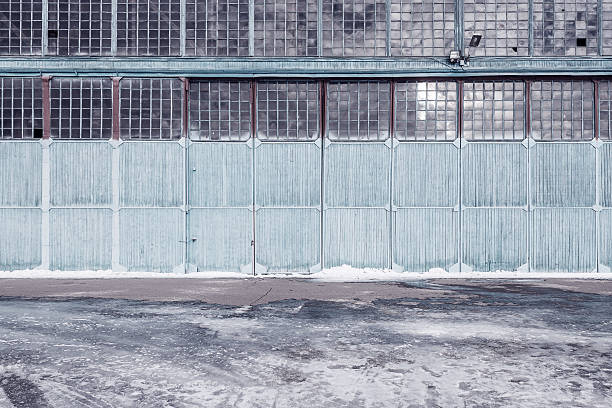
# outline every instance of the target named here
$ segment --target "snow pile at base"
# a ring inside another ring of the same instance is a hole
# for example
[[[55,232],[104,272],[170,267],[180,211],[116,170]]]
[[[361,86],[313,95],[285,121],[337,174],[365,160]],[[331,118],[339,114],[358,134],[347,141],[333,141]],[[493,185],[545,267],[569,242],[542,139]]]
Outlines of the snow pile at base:
[[[437,267],[426,272],[400,272],[387,269],[365,268],[356,268],[346,265],[322,270],[313,274],[293,273],[274,273],[256,276],[235,272],[225,272],[215,271],[186,273],[134,272],[120,272],[108,270],[59,271],[35,270],[0,271],[0,279],[91,279],[144,278],[219,279],[286,278],[309,279],[321,281],[353,282],[358,281],[405,281],[435,279],[542,279],[546,278],[571,279],[612,279],[612,272],[600,273],[593,272],[587,273],[539,272],[509,271],[481,272],[449,272]]]

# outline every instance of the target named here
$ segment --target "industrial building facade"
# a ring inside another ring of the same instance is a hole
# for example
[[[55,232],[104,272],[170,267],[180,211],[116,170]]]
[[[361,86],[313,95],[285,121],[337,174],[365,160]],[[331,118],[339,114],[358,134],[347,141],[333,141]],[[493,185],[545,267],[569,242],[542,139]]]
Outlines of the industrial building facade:
[[[608,271],[612,264],[612,81],[612,16],[612,0],[70,0],[0,0],[0,270],[30,269],[186,272],[199,271],[240,271],[246,273],[309,272],[340,265],[423,272],[436,267],[454,271]]]

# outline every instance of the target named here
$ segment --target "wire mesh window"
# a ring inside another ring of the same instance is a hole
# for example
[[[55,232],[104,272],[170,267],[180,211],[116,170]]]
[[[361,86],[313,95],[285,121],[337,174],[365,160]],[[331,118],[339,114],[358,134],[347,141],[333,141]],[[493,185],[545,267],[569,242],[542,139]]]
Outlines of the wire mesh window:
[[[122,55],[159,56],[180,55],[180,2],[173,0],[117,0],[117,54]]]
[[[254,44],[256,56],[317,56],[317,0],[263,0],[254,3]]]
[[[602,26],[602,36],[601,40],[602,44],[602,54],[608,56],[612,55],[612,0],[602,0],[601,20]]]
[[[257,136],[263,140],[312,140],[318,138],[319,122],[318,83],[314,81],[263,81],[257,83]]]
[[[594,136],[593,123],[594,115],[593,110],[594,86],[591,81],[534,81],[531,85],[531,133],[534,139],[541,140],[591,140]]]
[[[606,80],[601,80],[599,83],[599,108],[599,138],[607,140],[612,140],[612,81]]]
[[[464,5],[465,46],[467,47],[473,34],[482,36],[479,46],[471,49],[471,54],[479,56],[528,56],[529,52],[529,0],[465,0]]]
[[[50,102],[51,108],[50,123],[51,137],[62,139],[110,139],[112,135],[113,106],[112,95],[112,80],[104,78],[53,78],[50,82]]]
[[[525,84],[521,81],[500,81],[496,82],[477,81],[463,83],[464,91],[463,136],[469,140],[523,140],[525,136],[525,126],[524,122],[525,110]]]
[[[189,123],[190,139],[197,140],[243,141],[250,139],[251,114],[250,91],[250,83],[246,81],[191,81],[189,92]]]
[[[164,140],[181,138],[182,125],[182,82],[177,79],[134,79],[121,79],[120,84],[120,132],[122,139]]]
[[[48,44],[47,53],[51,55],[109,55],[111,52],[112,0],[95,1],[89,0],[50,0],[48,4]]]
[[[186,0],[186,54],[192,56],[249,56],[249,0]]]
[[[0,139],[30,139],[42,138],[43,134],[43,112],[42,89],[42,80],[39,78],[6,78],[0,78]]]
[[[389,136],[390,108],[390,86],[389,82],[367,81],[357,81],[355,82],[329,82],[327,88],[327,134],[330,140],[347,141],[367,141],[386,140]]]
[[[40,55],[42,52],[42,0],[0,0],[0,55]]]
[[[455,0],[391,0],[390,19],[390,44],[392,56],[448,56],[450,51],[454,48],[454,34]]]
[[[394,137],[402,141],[415,140],[454,140],[457,136],[457,86],[455,82],[443,81],[420,81],[416,82],[399,82],[395,84],[395,114]]]
[[[565,56],[598,55],[597,35],[598,27],[597,1],[591,0],[533,0],[533,19],[534,55],[539,56]]]
[[[323,0],[322,25],[322,41],[323,55],[328,56],[386,56],[386,2],[382,0]]]

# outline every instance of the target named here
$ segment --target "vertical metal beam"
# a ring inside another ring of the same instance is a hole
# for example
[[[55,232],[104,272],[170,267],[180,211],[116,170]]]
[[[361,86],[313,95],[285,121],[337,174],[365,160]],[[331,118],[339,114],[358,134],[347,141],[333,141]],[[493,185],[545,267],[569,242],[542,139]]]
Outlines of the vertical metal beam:
[[[117,14],[118,10],[117,1],[119,0],[112,0],[112,9],[111,32],[111,55],[116,56],[117,54]]]
[[[185,56],[186,54],[186,0],[180,0],[180,56]]]
[[[50,80],[51,76],[42,76],[42,86],[43,108],[43,139],[50,139]]]
[[[326,133],[326,116],[327,104],[326,100],[327,82],[324,80],[319,80],[319,99],[320,125],[321,151],[321,165],[320,184],[321,182],[320,191],[320,259],[321,269],[324,269],[325,265],[324,260],[324,249],[325,245],[324,236],[324,191],[325,183],[324,185],[325,175],[324,177],[325,164],[324,157],[325,159]]]
[[[462,235],[463,233],[462,218],[462,153],[461,155],[463,140],[463,119],[464,99],[463,80],[459,80],[457,83],[457,137],[459,141],[458,152],[458,209],[458,226],[459,230],[458,239],[458,269],[461,274],[463,257],[462,250],[462,241],[463,243]]]
[[[597,5],[597,19],[598,17],[597,26],[597,37],[598,55],[603,57],[603,4],[602,0],[598,0]]]
[[[393,241],[394,233],[394,223],[393,200],[393,194],[394,182],[393,178],[394,174],[393,170],[394,162],[394,149],[395,143],[394,132],[395,110],[395,81],[390,79],[390,112],[389,119],[390,155],[389,164],[390,162],[389,175],[389,249],[389,268],[393,270],[393,265],[394,245]]]
[[[525,134],[527,142],[526,144],[527,152],[527,181],[526,179],[527,187],[527,235],[526,239],[527,251],[526,250],[527,258],[527,271],[529,272],[531,268],[531,258],[532,254],[531,241],[531,228],[532,220],[531,197],[531,118],[531,80],[525,80]]]
[[[255,156],[256,144],[255,144],[257,128],[256,119],[256,80],[250,80],[250,108],[251,138],[250,138],[252,150],[251,162],[252,180],[252,201],[251,205],[252,211],[252,239],[251,243],[252,255],[252,274],[256,276],[256,217],[255,194],[256,179],[255,168]]]
[[[599,116],[600,112],[599,97],[599,80],[593,80],[594,87],[593,100],[594,107],[593,124],[595,144],[593,144],[595,148],[595,189],[596,193],[595,208],[596,228],[595,228],[596,262],[596,272],[600,273],[600,235],[601,237],[600,220],[601,182],[601,176],[600,172],[601,164],[601,151],[599,141]],[[602,40],[600,36],[598,40]]]
[[[385,41],[386,47],[386,56],[391,56],[391,0],[386,0],[386,37]]]
[[[534,29],[533,24],[534,26],[533,13],[533,0],[529,0],[528,11],[528,56],[533,56],[534,54]]]
[[[600,115],[599,94],[599,80],[593,80],[594,88],[594,98],[593,102],[594,106],[594,121],[593,125],[594,133],[594,138],[598,139],[600,138],[599,131],[599,125],[600,127],[599,120]]]
[[[249,23],[248,40],[249,52],[249,56],[254,56],[254,36],[255,38],[254,31],[254,1],[256,0],[249,0]]]
[[[189,78],[181,78],[183,84],[182,129],[182,134],[184,157],[183,194],[183,234],[184,238],[183,259],[184,273],[188,273],[191,269],[188,264],[188,256],[189,246],[192,241],[190,240],[188,227],[189,223],[188,217],[189,211],[189,157],[189,133],[188,112],[189,108],[188,104],[189,90]]]
[[[317,5],[317,56],[323,56],[323,41],[322,29],[323,7],[323,0],[318,0]]]
[[[112,133],[112,140],[120,140],[120,95],[119,93],[120,77],[113,77],[112,80],[113,85],[112,94],[113,110]]]
[[[455,0],[455,35],[456,49],[460,51],[462,56],[464,52],[464,17],[463,13],[464,5],[464,0]]]
[[[48,0],[42,0],[42,54],[43,56],[47,55],[48,51]]]

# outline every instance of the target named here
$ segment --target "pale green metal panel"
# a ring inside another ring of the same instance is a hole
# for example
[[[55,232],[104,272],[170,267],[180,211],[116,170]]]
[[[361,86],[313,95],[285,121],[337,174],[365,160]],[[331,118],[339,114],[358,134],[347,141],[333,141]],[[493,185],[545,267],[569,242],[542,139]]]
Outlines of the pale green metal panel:
[[[34,207],[39,206],[41,202],[42,187],[42,147],[40,143],[36,142],[22,142],[2,141],[0,144],[0,206],[13,206]]]
[[[442,268],[447,270],[458,261],[458,237],[459,213],[451,209],[441,208],[428,208],[424,209],[398,209],[394,214],[393,263],[403,267],[406,271],[417,272],[423,272],[433,268]]]
[[[326,206],[335,207],[389,207],[389,183],[390,149],[383,143],[332,143],[326,148],[324,156],[325,188],[324,200]]]
[[[50,195],[51,205],[56,206],[110,205],[112,201],[112,146],[107,142],[97,142],[79,141],[77,142],[54,142],[50,147]]]
[[[462,184],[462,205],[472,207],[527,206],[527,195],[528,151],[521,143],[470,143],[461,150]]]
[[[189,205],[196,207],[237,207],[250,206],[252,202],[252,151],[246,143],[216,142],[190,143],[189,150],[189,167],[188,171],[189,183]]]
[[[30,269],[40,265],[41,261],[41,220],[42,214],[40,209],[4,209],[0,208],[0,270]]]
[[[595,205],[595,173],[596,165],[595,150],[593,146],[587,143],[537,143],[532,149],[530,160],[531,170],[531,204],[540,207],[566,207],[570,206],[583,207],[589,207]]]
[[[569,208],[543,208],[534,210],[532,214],[530,243],[531,247],[530,265],[532,271],[587,272],[593,272],[596,267],[596,237],[595,233],[596,213],[591,209]]]
[[[600,202],[603,207],[612,207],[612,144],[608,143],[604,143],[600,148],[600,167],[601,189]]]
[[[402,143],[394,148],[394,190],[393,205],[401,207],[416,207],[423,206],[452,207],[458,205],[459,182],[458,175],[458,150],[452,143]]]
[[[120,226],[120,264],[131,271],[142,271],[171,272],[182,264],[185,245],[184,240],[184,214],[182,210],[173,208],[158,208],[154,209],[123,209],[119,210]]]
[[[184,149],[177,142],[124,142],[120,147],[120,206],[166,207],[179,206],[183,205],[184,179]]]
[[[462,262],[477,271],[516,270],[521,266],[527,263],[528,223],[527,210],[512,208],[478,208],[478,209],[465,209],[462,214]]]
[[[88,270],[111,269],[112,235],[112,211],[108,209],[51,209],[49,213],[50,221],[50,270]]]
[[[316,209],[294,208],[262,208],[256,212],[256,262],[266,267],[268,272],[309,272],[310,268],[320,263],[320,230],[321,222],[320,211]]]
[[[315,143],[264,143],[255,150],[256,198],[256,204],[260,206],[319,206],[321,199],[321,149]]]
[[[247,208],[207,208],[205,209],[191,209],[188,214],[189,233],[188,238],[188,255],[189,263],[195,265],[199,271],[234,271],[238,272],[246,266],[248,267],[252,262],[252,249],[251,245],[253,230],[253,213]]]
[[[390,228],[389,213],[384,209],[345,209],[329,209],[324,211],[324,267],[331,267],[346,264],[355,267],[363,267],[386,268],[390,267],[390,259],[389,255],[390,247]]]
[[[599,239],[599,263],[608,267],[608,268],[612,268],[612,209],[603,209],[599,215],[600,230]]]

